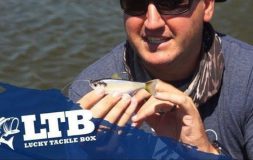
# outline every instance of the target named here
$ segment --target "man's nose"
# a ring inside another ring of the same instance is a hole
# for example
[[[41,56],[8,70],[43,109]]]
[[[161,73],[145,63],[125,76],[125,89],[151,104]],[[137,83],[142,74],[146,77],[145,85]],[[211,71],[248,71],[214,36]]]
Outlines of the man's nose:
[[[144,23],[145,27],[148,29],[153,30],[164,27],[165,23],[164,19],[162,18],[155,5],[151,3],[148,6],[148,7],[146,15],[146,19]]]

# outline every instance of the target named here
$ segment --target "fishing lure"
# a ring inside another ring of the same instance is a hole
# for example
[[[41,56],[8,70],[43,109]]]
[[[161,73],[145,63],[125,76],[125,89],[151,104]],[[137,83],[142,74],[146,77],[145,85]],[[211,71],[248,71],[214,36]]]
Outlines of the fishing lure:
[[[157,82],[157,80],[152,80],[145,83],[139,82],[130,81],[126,80],[110,79],[103,79],[99,80],[89,81],[89,84],[91,88],[96,89],[100,87],[104,88],[106,94],[111,94],[115,92],[118,92],[123,94],[126,93],[131,94],[138,90],[143,89],[147,90],[149,93],[154,94],[155,92],[155,86]]]

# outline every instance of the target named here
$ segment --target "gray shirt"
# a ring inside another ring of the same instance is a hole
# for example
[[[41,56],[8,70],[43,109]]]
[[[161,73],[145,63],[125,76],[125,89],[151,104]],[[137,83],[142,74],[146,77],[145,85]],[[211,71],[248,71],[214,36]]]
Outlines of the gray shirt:
[[[221,144],[224,151],[235,159],[253,159],[253,47],[247,44],[228,36],[220,35],[222,42],[222,51],[224,55],[225,63],[225,68],[223,76],[222,85],[219,93],[214,96],[204,104],[199,107],[200,114],[204,123],[205,129],[210,141],[216,140]],[[69,97],[75,102],[92,89],[87,85],[89,84],[82,80],[93,80],[105,78],[110,78],[113,74],[118,73],[124,79],[128,79],[130,78],[127,72],[128,68],[126,68],[124,57],[125,49],[125,42],[116,47],[110,52],[81,72],[81,73],[72,84],[69,91]],[[145,75],[145,71],[138,65],[138,61],[136,59],[130,68],[134,74],[134,81],[145,81],[151,77]]]

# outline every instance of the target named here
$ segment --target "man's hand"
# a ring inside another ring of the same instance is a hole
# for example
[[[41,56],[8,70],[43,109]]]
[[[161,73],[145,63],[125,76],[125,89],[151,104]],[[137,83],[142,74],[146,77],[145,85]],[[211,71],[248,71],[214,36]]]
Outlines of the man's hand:
[[[117,93],[115,93],[111,95],[105,95],[103,88],[99,88],[88,93],[77,102],[78,103],[79,103],[82,108],[85,109],[91,110],[92,114],[94,118],[100,118],[113,124],[115,124],[121,127],[125,125],[129,120],[133,114],[135,110],[137,105],[137,101],[134,99],[129,96],[131,95],[126,94],[122,95]]]
[[[166,136],[174,138],[184,143],[192,145],[198,147],[198,150],[211,153],[218,154],[217,150],[211,145],[205,133],[204,126],[198,111],[193,102],[191,98],[187,95],[174,87],[159,80],[156,85],[155,90],[156,90],[155,95],[151,96],[149,93],[144,90],[140,90],[135,96],[139,104],[141,105],[136,114],[132,119],[134,126],[140,126],[143,121],[146,121],[155,131],[159,136]]]

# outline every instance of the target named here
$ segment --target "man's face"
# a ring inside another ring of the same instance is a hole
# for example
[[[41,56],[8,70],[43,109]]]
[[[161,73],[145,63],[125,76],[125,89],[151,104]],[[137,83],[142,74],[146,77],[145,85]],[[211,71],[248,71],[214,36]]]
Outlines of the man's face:
[[[203,26],[203,21],[208,21],[212,18],[206,16],[207,1],[213,1],[211,0],[194,0],[192,7],[188,12],[178,15],[160,15],[155,5],[152,3],[149,4],[146,14],[139,16],[132,16],[125,14],[124,22],[127,35],[129,41],[134,49],[139,55],[142,59],[145,65],[149,66],[162,67],[171,65],[180,67],[184,64],[194,60],[198,56],[201,46]]]

